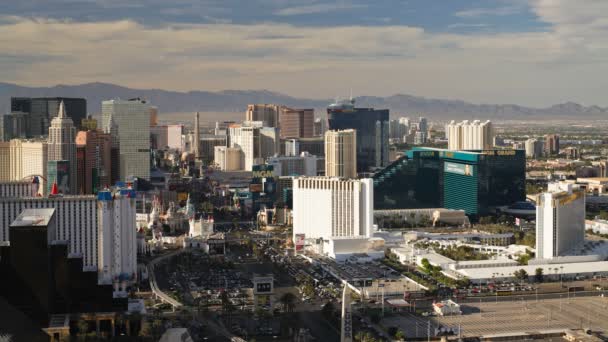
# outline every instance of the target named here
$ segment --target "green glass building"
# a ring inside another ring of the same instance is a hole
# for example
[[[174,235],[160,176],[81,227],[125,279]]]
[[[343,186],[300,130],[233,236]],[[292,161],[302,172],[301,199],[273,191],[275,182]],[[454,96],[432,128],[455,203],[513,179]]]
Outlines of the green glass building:
[[[494,208],[525,200],[525,150],[452,151],[443,149],[425,148],[415,148],[406,152],[404,156],[374,175],[374,209],[439,208],[462,209],[473,219],[493,212]]]

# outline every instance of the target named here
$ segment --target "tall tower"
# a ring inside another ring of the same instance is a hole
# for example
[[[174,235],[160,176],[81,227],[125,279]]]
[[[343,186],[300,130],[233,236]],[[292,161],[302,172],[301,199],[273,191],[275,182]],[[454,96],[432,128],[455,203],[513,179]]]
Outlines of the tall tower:
[[[336,177],[353,178],[357,178],[357,172],[356,168],[357,164],[357,143],[356,138],[357,132],[351,128],[346,130],[330,131],[325,131],[325,172],[326,176]]]
[[[195,137],[194,142],[194,149],[195,157],[196,161],[201,159],[200,152],[200,129],[199,116],[199,112],[196,112],[195,116],[194,125],[194,133]]]
[[[76,194],[76,177],[77,171],[76,144],[75,142],[76,132],[72,119],[67,116],[63,102],[61,102],[59,108],[58,114],[51,122],[51,127],[49,128],[48,147],[48,160],[51,161],[64,160],[68,161],[69,185],[69,194]]]
[[[111,160],[110,177],[109,177],[111,184],[116,184],[117,181],[120,180],[120,140],[118,132],[118,126],[114,120],[112,114],[110,114],[107,122],[106,126],[103,127],[104,133],[109,134],[111,142],[110,152]]]
[[[102,101],[102,114],[103,126],[107,128],[111,116],[119,127],[120,167],[120,179],[125,180],[131,177],[136,177],[150,180],[150,106],[146,101],[139,98],[127,100],[114,100]]]

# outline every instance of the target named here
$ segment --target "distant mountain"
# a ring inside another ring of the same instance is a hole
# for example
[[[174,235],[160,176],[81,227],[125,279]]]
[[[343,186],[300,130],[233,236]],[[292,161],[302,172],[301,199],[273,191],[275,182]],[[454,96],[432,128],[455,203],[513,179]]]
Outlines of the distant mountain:
[[[228,90],[217,92],[200,91],[180,92],[157,89],[134,89],[106,83],[90,83],[72,86],[60,85],[49,87],[26,87],[8,83],[0,83],[0,112],[7,112],[10,108],[10,97],[15,96],[31,97],[54,96],[87,98],[88,110],[92,115],[101,112],[101,101],[114,98],[127,98],[141,97],[147,99],[150,103],[159,107],[160,112],[188,112],[199,111],[244,112],[247,104],[254,103],[275,103],[300,108],[316,108],[318,116],[325,112],[325,107],[333,101],[329,99],[313,99],[297,98],[265,90]],[[356,98],[358,107],[389,108],[394,116],[414,116],[423,115],[433,119],[466,119],[475,118],[501,119],[552,118],[577,119],[605,118],[608,110],[597,106],[586,107],[576,103],[569,102],[544,108],[533,108],[510,104],[474,104],[457,100],[433,99],[401,94],[386,97],[362,96]]]

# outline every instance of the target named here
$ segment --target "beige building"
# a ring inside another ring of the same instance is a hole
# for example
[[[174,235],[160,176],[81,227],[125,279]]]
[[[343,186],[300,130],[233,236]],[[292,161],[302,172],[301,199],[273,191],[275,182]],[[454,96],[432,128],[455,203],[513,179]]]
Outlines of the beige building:
[[[77,176],[76,149],[76,144],[75,140],[76,136],[76,130],[73,124],[72,119],[68,117],[65,111],[65,107],[63,102],[61,102],[59,108],[58,114],[51,122],[51,126],[49,127],[48,142],[48,160],[54,161],[59,160],[67,160],[69,163],[69,168],[70,194],[76,194],[77,192],[76,182]]]
[[[309,138],[313,137],[314,129],[314,109],[299,109],[283,108],[279,115],[280,131],[281,138]]]
[[[478,150],[491,149],[493,148],[494,132],[492,124],[489,120],[484,122],[477,120],[471,121],[467,120],[457,123],[452,120],[446,127],[446,133],[448,140],[448,149],[456,151],[463,150]]]
[[[6,142],[0,141],[0,182],[2,182],[11,180],[10,175],[10,167],[11,163],[10,154],[10,142]]]
[[[356,131],[352,129],[347,130],[329,131],[325,132],[325,176],[334,177],[355,178],[357,177],[356,166],[357,162],[356,157]]]
[[[236,171],[243,170],[244,166],[242,162],[243,158],[242,157],[243,152],[239,147],[234,148],[223,146],[215,146],[214,151],[214,162],[221,171]]]
[[[251,104],[247,106],[246,117],[246,121],[262,121],[264,127],[279,127],[279,116],[281,111],[283,107],[279,105],[273,104]]]
[[[48,154],[48,150],[46,141],[27,140],[17,139],[10,140],[10,155],[9,157],[12,162],[10,164],[10,180],[21,180],[26,177],[31,176],[41,176],[45,178],[40,179],[40,188],[43,193],[46,187],[45,180],[47,174]]]

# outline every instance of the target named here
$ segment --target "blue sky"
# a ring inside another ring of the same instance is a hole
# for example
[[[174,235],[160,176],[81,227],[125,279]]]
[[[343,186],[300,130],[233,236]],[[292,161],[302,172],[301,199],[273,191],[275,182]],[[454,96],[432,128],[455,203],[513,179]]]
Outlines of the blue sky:
[[[327,98],[342,94],[352,88],[355,94],[384,96],[399,93],[464,100],[481,103],[512,103],[540,106],[569,101],[608,106],[604,93],[608,82],[601,75],[608,71],[608,1],[602,0],[346,0],[338,1],[262,0],[22,0],[0,1],[0,81],[31,85],[73,84],[97,81],[118,83],[125,86],[182,90],[267,89],[297,96]]]

